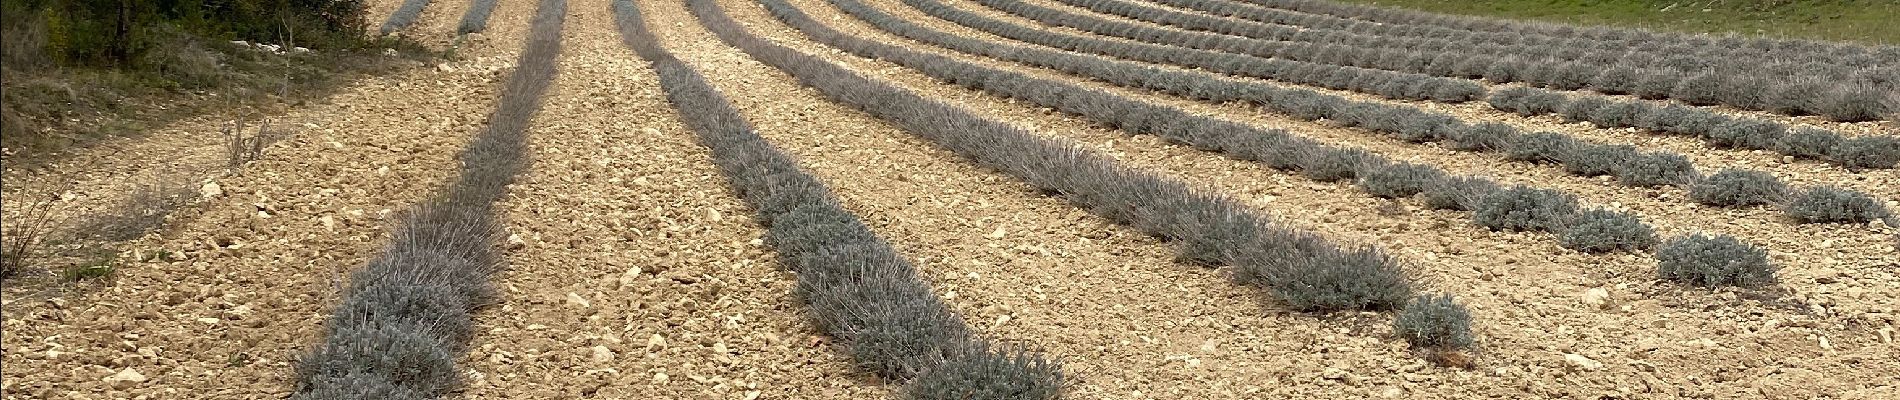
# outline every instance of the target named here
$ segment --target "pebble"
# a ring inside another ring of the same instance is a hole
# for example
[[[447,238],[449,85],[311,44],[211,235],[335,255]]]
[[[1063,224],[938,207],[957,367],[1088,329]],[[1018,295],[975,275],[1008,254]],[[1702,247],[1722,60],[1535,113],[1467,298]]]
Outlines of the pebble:
[[[147,381],[147,377],[133,368],[129,367],[103,379],[108,385],[115,389],[125,390]]]
[[[1599,309],[1606,308],[1610,302],[1610,294],[1608,289],[1597,287],[1586,290],[1581,298],[1584,305]]]
[[[1565,354],[1564,358],[1567,364],[1574,368],[1586,371],[1597,371],[1604,369],[1604,364],[1600,362],[1578,354]]]

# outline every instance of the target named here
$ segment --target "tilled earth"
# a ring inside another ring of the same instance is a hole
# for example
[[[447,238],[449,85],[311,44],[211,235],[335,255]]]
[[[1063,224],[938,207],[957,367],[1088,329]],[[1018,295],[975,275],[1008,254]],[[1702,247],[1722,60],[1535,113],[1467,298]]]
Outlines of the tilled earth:
[[[832,187],[843,203],[914,262],[936,291],[983,336],[1063,359],[1073,399],[1349,398],[1891,398],[1900,394],[1900,346],[1894,343],[1900,259],[1894,229],[1881,225],[1793,224],[1770,208],[1718,209],[1689,204],[1680,189],[1637,189],[1540,166],[1401,141],[1353,128],[1296,120],[1236,104],[1216,104],[1112,86],[1061,73],[943,50],[880,31],[820,0],[790,2],[843,32],[1093,88],[1468,174],[1576,193],[1585,204],[1635,212],[1666,237],[1697,232],[1732,234],[1764,248],[1781,268],[1779,289],[1707,291],[1657,282],[1652,258],[1634,255],[1589,256],[1563,249],[1547,234],[1497,233],[1474,227],[1466,214],[1366,196],[1346,183],[1322,183],[944,83],[888,62],[861,58],[815,43],[748,0],[720,0],[727,11],[762,37],[1038,134],[1081,143],[1136,168],[1159,172],[1243,201],[1290,224],[1347,244],[1377,244],[1405,260],[1429,291],[1454,293],[1473,310],[1479,345],[1472,369],[1434,367],[1391,334],[1390,317],[1371,314],[1316,316],[1282,311],[1214,269],[1173,262],[1172,245],[1087,213],[825,97],[716,39],[677,1],[638,1],[663,46],[700,71],[771,141]],[[509,234],[499,302],[477,314],[478,332],[462,362],[467,398],[837,399],[887,397],[897,388],[861,372],[807,321],[761,230],[681,122],[645,63],[621,43],[607,0],[572,0],[555,82],[528,131],[532,166],[498,207]],[[486,33],[463,43],[455,60],[360,82],[332,98],[278,117],[298,130],[240,171],[211,180],[157,232],[124,244],[116,278],[101,283],[5,287],[4,392],[11,398],[285,398],[293,359],[314,342],[346,276],[378,250],[395,215],[439,188],[456,167],[454,156],[487,116],[525,34],[533,1],[502,1]],[[20,195],[67,188],[54,213],[67,217],[94,213],[162,171],[218,168],[224,160],[212,117],[76,154],[64,175],[7,173],[7,216],[21,213]],[[1695,139],[1664,137],[1504,113],[1479,104],[1407,103],[1460,116],[1681,153],[1706,169],[1731,166],[1768,171],[1796,185],[1836,184],[1891,201],[1900,196],[1900,175],[1888,170],[1854,172],[1768,153],[1712,149]],[[437,1],[410,32],[431,45],[447,46],[463,4]],[[1000,43],[1006,40],[926,16],[896,0],[868,0],[876,7],[933,28]],[[971,2],[948,3],[1000,19],[1033,23]],[[1852,135],[1879,134],[1877,123],[1831,125]],[[385,16],[399,1],[372,1],[372,17]],[[1358,100],[1390,101],[1330,90]]]

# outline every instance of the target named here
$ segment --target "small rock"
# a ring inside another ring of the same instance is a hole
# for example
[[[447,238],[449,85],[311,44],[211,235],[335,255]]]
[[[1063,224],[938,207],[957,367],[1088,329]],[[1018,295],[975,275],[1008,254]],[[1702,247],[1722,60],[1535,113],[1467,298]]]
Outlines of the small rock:
[[[1894,339],[1894,328],[1890,326],[1884,327],[1878,330],[1877,333],[1882,343],[1893,343]]]
[[[224,192],[222,191],[221,186],[214,182],[207,182],[201,186],[200,191],[201,195],[206,198],[213,198],[221,196]]]
[[[519,249],[526,246],[525,240],[521,238],[518,234],[510,234],[506,239],[508,249]]]
[[[1338,368],[1327,368],[1322,373],[1322,378],[1332,380],[1340,380],[1345,379],[1349,372]]]
[[[599,363],[605,363],[612,362],[616,355],[612,350],[604,346],[598,346],[598,345],[591,348],[593,361]]]
[[[577,306],[581,308],[587,308],[591,307],[591,302],[583,297],[570,291],[566,296],[566,303],[568,304]]]
[[[1600,309],[1608,307],[1610,300],[1610,294],[1608,290],[1604,288],[1599,287],[1586,290],[1582,297],[1582,302],[1587,306]]]
[[[1597,371],[1604,369],[1604,364],[1584,356],[1576,354],[1565,354],[1564,358],[1567,364],[1574,368],[1589,371]]]
[[[201,323],[210,324],[216,324],[220,322],[220,319],[216,318],[204,317],[206,318],[197,318],[196,321]]]
[[[146,381],[147,377],[134,369],[129,367],[119,372],[103,379],[103,380],[114,389],[125,390],[138,385],[138,384]]]
[[[648,339],[646,347],[648,351],[656,351],[665,348],[667,343],[665,337],[659,334],[654,334]]]
[[[442,63],[437,65],[436,69],[440,72],[454,72],[455,68],[446,63]]]
[[[384,56],[391,57],[395,57],[401,54],[395,49],[391,48],[386,48],[383,53]]]
[[[1006,234],[1006,229],[999,227],[990,233],[985,235],[986,238],[994,240],[1003,238]]]

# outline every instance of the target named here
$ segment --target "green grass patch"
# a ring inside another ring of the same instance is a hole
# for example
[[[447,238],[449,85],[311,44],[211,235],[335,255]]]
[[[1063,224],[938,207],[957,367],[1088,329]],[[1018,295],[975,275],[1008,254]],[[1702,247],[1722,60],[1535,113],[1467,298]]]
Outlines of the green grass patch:
[[[1696,33],[1733,33],[1779,37],[1847,41],[1871,44],[1900,44],[1900,5],[1900,1],[1882,0],[1341,0],[1346,2],[1399,7],[1432,12],[1585,25],[1601,25]]]

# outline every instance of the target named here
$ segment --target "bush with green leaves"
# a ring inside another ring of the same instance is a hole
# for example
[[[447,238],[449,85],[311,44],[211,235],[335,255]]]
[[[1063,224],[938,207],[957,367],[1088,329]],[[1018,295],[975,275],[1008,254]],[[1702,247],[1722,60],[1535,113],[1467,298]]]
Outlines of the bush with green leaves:
[[[1371,168],[1359,177],[1358,185],[1365,191],[1375,196],[1386,198],[1400,198],[1413,196],[1429,188],[1441,184],[1445,178],[1444,172],[1436,167],[1408,162],[1399,162]]]
[[[1511,231],[1554,231],[1564,226],[1577,211],[1577,202],[1573,196],[1559,191],[1534,188],[1520,185],[1493,192],[1482,199],[1474,210],[1474,222],[1478,225],[1492,230]]]
[[[1829,223],[1833,222],[1862,223],[1888,217],[1890,212],[1881,202],[1866,194],[1830,186],[1820,186],[1811,188],[1796,195],[1784,205],[1785,211],[1796,220],[1807,223]]]
[[[1560,243],[1566,248],[1587,253],[1601,253],[1626,250],[1645,250],[1656,244],[1657,238],[1652,228],[1645,224],[1636,216],[1630,213],[1598,209],[1591,209],[1578,214],[1559,237]]]
[[[1659,277],[1665,280],[1701,287],[1740,286],[1747,287],[1769,284],[1775,281],[1775,267],[1768,261],[1766,252],[1728,235],[1706,236],[1699,233],[1673,239],[1661,245],[1656,254]]]
[[[1734,207],[1777,203],[1785,197],[1788,188],[1779,179],[1765,172],[1747,170],[1725,169],[1695,183],[1690,186],[1688,194],[1690,199],[1696,203],[1713,206]]]
[[[1394,332],[1414,348],[1445,349],[1463,349],[1471,347],[1475,342],[1470,328],[1471,316],[1468,309],[1454,300],[1450,294],[1434,295],[1420,295],[1411,301],[1394,319]]]
[[[1686,185],[1699,177],[1690,159],[1682,155],[1668,152],[1644,152],[1630,157],[1612,168],[1614,174],[1622,184],[1634,187],[1652,187]]]
[[[1446,210],[1467,211],[1476,209],[1481,200],[1499,189],[1496,183],[1488,179],[1480,177],[1463,176],[1446,179],[1437,185],[1428,187],[1421,193],[1424,204],[1429,208]]]

